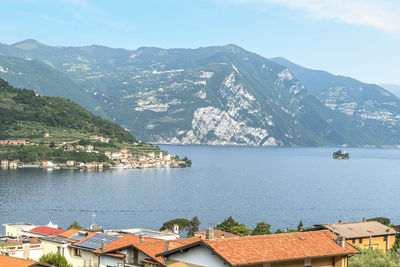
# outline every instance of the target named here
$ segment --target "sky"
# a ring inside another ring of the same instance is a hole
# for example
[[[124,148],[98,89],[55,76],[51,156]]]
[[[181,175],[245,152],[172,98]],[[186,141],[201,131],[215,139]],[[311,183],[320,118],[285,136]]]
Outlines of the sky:
[[[1,0],[2,7],[0,27],[0,42],[10,44],[27,39],[34,39],[47,45],[68,46],[81,46],[95,44],[117,48],[134,49],[143,46],[152,46],[166,48],[195,48],[216,45],[234,44],[265,57],[283,57],[308,68],[325,70],[333,73],[352,77],[368,83],[385,83],[400,84],[400,0],[111,0]]]

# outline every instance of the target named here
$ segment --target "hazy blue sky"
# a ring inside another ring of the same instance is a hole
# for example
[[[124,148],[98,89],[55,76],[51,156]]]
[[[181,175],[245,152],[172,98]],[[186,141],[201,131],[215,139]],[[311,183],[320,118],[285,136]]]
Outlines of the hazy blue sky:
[[[194,48],[213,45],[235,44],[266,57],[281,56],[307,67],[327,70],[333,73],[351,76],[366,82],[381,83],[400,83],[400,0],[164,0],[1,0],[0,42],[9,44],[26,39],[31,38],[50,45],[77,46],[95,44],[132,49],[142,46],[154,46],[166,48],[177,47],[187,47]]]

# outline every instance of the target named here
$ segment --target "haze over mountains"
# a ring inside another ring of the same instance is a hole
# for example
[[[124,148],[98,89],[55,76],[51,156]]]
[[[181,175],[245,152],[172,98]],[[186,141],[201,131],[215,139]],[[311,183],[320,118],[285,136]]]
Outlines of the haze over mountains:
[[[16,86],[31,88],[42,94],[66,97],[130,130],[140,140],[158,143],[200,144],[220,145],[225,144],[256,145],[317,146],[330,145],[369,146],[399,145],[400,133],[400,100],[388,91],[376,85],[366,84],[353,79],[324,72],[306,69],[282,58],[267,59],[234,45],[189,49],[165,49],[145,47],[132,51],[93,45],[84,47],[52,47],[41,44],[34,40],[28,40],[11,45],[0,44],[0,76]]]

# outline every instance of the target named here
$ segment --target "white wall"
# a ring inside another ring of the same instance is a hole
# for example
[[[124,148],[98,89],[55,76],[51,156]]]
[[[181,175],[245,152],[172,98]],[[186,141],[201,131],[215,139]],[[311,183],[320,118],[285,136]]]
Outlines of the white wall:
[[[185,252],[173,254],[169,256],[168,255],[168,259],[174,260],[197,265],[205,266],[222,267],[226,267],[226,266],[222,260],[217,256],[212,254],[209,250],[201,246],[197,246],[199,247],[192,248]]]
[[[114,266],[118,266],[118,262],[121,261],[123,261],[123,259],[113,257],[109,257],[102,255],[100,258],[100,266],[98,267]]]

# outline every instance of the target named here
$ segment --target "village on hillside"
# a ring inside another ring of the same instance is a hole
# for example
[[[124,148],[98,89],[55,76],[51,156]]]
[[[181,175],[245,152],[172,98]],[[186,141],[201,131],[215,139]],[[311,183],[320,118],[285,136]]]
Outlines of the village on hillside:
[[[215,228],[208,228],[200,232],[198,226],[191,228],[187,238],[183,238],[179,224],[170,224],[166,229],[154,230],[141,228],[123,229],[104,229],[93,222],[90,226],[84,229],[76,221],[67,229],[62,229],[51,222],[46,225],[39,226],[28,223],[4,223],[5,235],[0,237],[0,266],[43,266],[50,266],[42,261],[55,255],[65,260],[69,265],[62,266],[89,267],[132,267],[136,266],[153,267],[160,266],[181,267],[185,266],[224,267],[228,266],[273,267],[289,266],[294,267],[328,266],[333,267],[349,267],[349,257],[359,254],[363,250],[377,250],[387,253],[393,250],[396,243],[396,227],[389,227],[377,221],[365,221],[346,223],[341,222],[325,224],[319,224],[307,229],[300,227],[295,231],[276,234],[257,233],[253,231],[252,235],[238,235],[226,228],[230,225],[229,218]]]
[[[24,168],[73,169],[103,170],[107,168],[116,169],[165,168],[166,167],[170,168],[191,167],[191,161],[186,157],[181,160],[175,155],[170,154],[161,150],[154,151],[153,146],[146,144],[133,144],[130,148],[124,147],[120,148],[113,144],[111,139],[101,136],[95,135],[85,139],[79,139],[71,141],[67,141],[51,142],[43,144],[25,140],[0,140],[0,150],[1,168],[6,169]],[[2,159],[2,148],[19,147],[42,147],[56,151],[66,160],[60,163],[50,159],[36,159],[30,162],[24,162],[18,159],[12,160],[6,159]],[[132,149],[135,145],[143,149]]]

